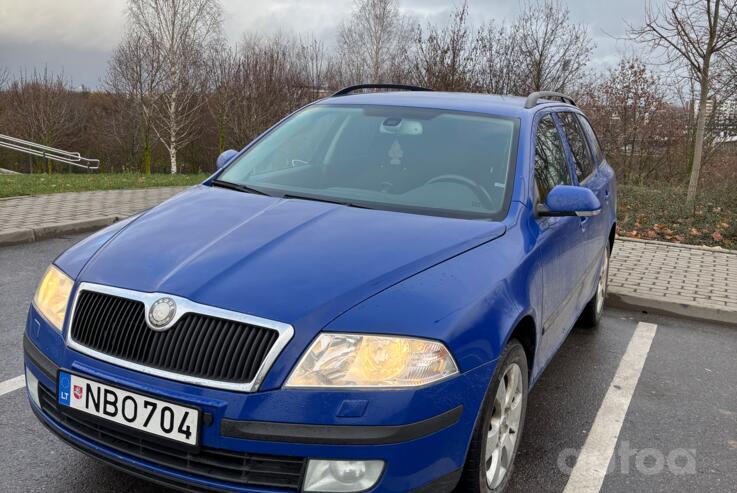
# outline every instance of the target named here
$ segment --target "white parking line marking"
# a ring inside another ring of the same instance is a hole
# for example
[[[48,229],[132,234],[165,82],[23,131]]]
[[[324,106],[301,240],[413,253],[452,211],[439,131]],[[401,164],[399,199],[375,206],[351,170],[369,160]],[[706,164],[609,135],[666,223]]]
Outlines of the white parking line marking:
[[[2,396],[23,387],[25,384],[25,378],[24,374],[19,376],[2,382],[0,382],[0,396]]]
[[[621,430],[622,425],[657,329],[657,325],[643,322],[639,322],[618,367],[615,375],[597,413],[595,420],[566,485],[564,493],[596,493],[600,491],[604,478]]]

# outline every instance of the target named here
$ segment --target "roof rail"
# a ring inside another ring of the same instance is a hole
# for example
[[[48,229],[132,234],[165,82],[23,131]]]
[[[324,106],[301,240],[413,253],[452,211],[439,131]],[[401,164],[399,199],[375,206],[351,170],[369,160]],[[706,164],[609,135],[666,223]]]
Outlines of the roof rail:
[[[432,89],[411,85],[397,84],[359,84],[346,87],[334,93],[331,97],[336,97],[343,96],[362,89],[393,89],[411,91],[432,91]]]
[[[529,95],[526,100],[525,107],[526,109],[532,108],[537,105],[540,99],[555,98],[560,98],[562,102],[576,106],[576,102],[571,97],[561,93],[552,91],[537,91],[539,92],[534,92]]]

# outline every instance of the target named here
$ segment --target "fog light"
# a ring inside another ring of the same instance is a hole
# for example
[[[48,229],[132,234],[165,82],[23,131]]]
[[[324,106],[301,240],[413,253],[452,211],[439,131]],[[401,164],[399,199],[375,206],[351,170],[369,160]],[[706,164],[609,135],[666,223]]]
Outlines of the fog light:
[[[311,460],[308,465],[303,491],[328,492],[358,492],[366,490],[374,486],[380,477],[384,467],[384,462],[380,460],[356,461]]]
[[[30,396],[33,402],[40,408],[40,402],[38,394],[38,380],[30,370],[26,367],[25,373],[26,377],[26,385]]]

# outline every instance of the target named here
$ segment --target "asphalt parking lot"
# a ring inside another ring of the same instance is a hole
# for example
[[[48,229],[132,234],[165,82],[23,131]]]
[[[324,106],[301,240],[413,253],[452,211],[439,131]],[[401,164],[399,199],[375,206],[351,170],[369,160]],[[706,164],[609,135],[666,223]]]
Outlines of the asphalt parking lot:
[[[642,313],[608,309],[598,331],[575,328],[530,395],[525,430],[511,487],[511,491],[550,491],[737,492],[737,328],[657,316]],[[5,440],[0,449],[0,490],[11,492],[150,492],[163,490],[94,461],[60,442],[39,424],[29,408],[24,391],[12,382],[22,374],[22,334],[27,308],[41,274],[57,254],[83,237],[79,236],[0,248],[0,435]],[[601,450],[614,452],[607,471],[585,471],[575,463],[590,463]],[[635,345],[644,328],[651,331],[647,344]],[[641,372],[631,369],[638,356],[642,364]],[[618,419],[617,410],[621,411],[624,419]],[[629,400],[622,402],[622,391]]]

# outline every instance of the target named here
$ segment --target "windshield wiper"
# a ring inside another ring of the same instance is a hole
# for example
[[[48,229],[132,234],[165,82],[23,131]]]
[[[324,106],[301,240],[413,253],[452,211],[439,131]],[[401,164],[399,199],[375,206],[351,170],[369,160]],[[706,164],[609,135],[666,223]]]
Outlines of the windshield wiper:
[[[368,209],[371,209],[371,207],[364,205],[338,199],[334,199],[322,197],[307,195],[290,194],[286,194],[281,196],[281,198],[286,199],[298,199],[316,201],[335,204],[342,205],[349,207]]]
[[[272,195],[262,190],[249,186],[230,182],[221,180],[212,180],[212,186],[230,189],[246,193],[249,193],[267,196],[272,196]]]
[[[325,202],[357,208],[371,209],[371,207],[364,205],[338,199],[329,198],[318,196],[294,194],[281,194],[273,195],[263,190],[246,185],[220,180],[213,180],[211,185],[237,191],[287,199],[298,199]]]

